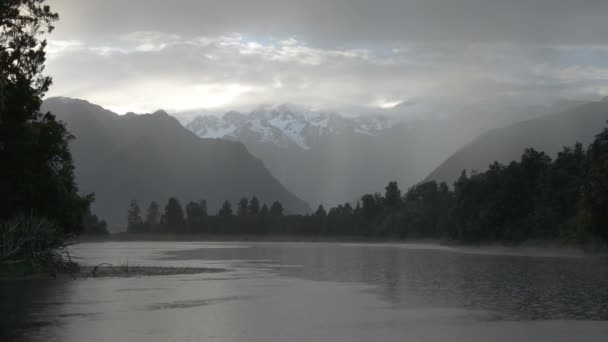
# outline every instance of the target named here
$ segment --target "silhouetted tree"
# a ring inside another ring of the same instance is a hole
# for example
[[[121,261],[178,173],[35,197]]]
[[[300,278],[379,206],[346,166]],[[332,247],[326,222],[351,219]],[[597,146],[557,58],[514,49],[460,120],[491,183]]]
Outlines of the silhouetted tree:
[[[137,232],[141,231],[143,223],[141,216],[140,208],[136,200],[131,200],[127,215],[127,230],[130,232]]]
[[[263,204],[262,208],[260,210],[260,216],[268,216],[269,214],[269,209],[267,205],[265,204]]]
[[[232,206],[230,202],[226,200],[222,205],[222,206],[218,212],[218,216],[222,217],[226,217],[233,216]]]
[[[597,135],[587,152],[586,168],[587,168],[586,178],[587,180],[583,188],[582,203],[585,209],[581,214],[586,222],[582,222],[583,225],[587,225],[592,234],[601,238],[608,243],[608,128],[605,128],[601,133]]]
[[[93,196],[80,197],[74,178],[74,168],[68,144],[72,137],[62,123],[58,122],[52,114],[39,112],[42,99],[51,84],[51,78],[42,75],[45,59],[46,40],[40,38],[44,33],[53,31],[53,23],[58,19],[58,15],[50,10],[43,0],[1,0],[0,5],[0,164],[0,219],[9,219],[20,213],[42,216],[54,221],[66,233],[78,233],[82,228],[83,218],[88,211]]]
[[[153,230],[160,222],[159,223],[160,217],[160,208],[157,202],[153,201],[149,204],[147,211],[145,222],[144,222],[148,230]]]
[[[315,211],[314,216],[323,218],[327,216],[327,213],[323,206],[324,205],[319,205],[318,209]]]
[[[240,201],[238,211],[240,217],[234,219],[230,202],[225,201],[217,217],[211,217],[209,231],[220,233],[353,235],[404,238],[448,238],[462,242],[473,243],[492,241],[516,243],[529,239],[559,239],[584,242],[599,241],[608,242],[608,129],[604,129],[586,151],[579,143],[558,153],[555,162],[544,153],[527,148],[518,160],[505,165],[494,161],[484,172],[472,171],[469,176],[464,170],[451,191],[446,183],[426,182],[412,186],[402,197],[396,181],[388,183],[384,197],[377,193],[364,195],[354,208],[348,203],[326,210],[321,204],[313,215],[283,215],[283,206],[275,201],[269,210],[265,203],[257,215],[259,203],[254,196],[249,202],[245,197]],[[201,214],[201,206],[193,202],[187,206],[188,220]]]
[[[205,217],[205,213],[203,209],[199,203],[191,201],[186,206],[186,214],[188,225],[191,229],[201,229],[203,225]]]
[[[371,222],[380,212],[382,205],[379,194],[374,195],[366,194],[361,198],[361,204],[362,202],[361,208],[363,216],[366,221]]]
[[[283,207],[281,203],[277,201],[275,201],[271,206],[270,211],[270,215],[273,216],[282,216],[283,214]]]
[[[97,216],[89,212],[83,217],[83,229],[82,233],[86,235],[103,236],[107,236],[110,234],[107,228],[107,224],[104,220],[100,220]]]
[[[247,198],[243,197],[244,198],[241,198],[238,204],[237,213],[238,216],[242,217],[247,216],[248,213],[249,201]]]
[[[353,215],[353,209],[350,203],[346,202],[343,207],[342,214],[344,216],[349,216]]]
[[[259,214],[260,208],[260,204],[258,199],[254,195],[250,201],[248,210],[249,214],[253,216],[257,216]]]
[[[164,218],[164,222],[168,227],[172,229],[183,230],[185,223],[184,212],[182,207],[178,199],[174,197],[168,199],[163,216]]]
[[[387,208],[394,208],[400,205],[401,203],[401,192],[396,181],[391,181],[385,188],[385,199],[384,204],[385,204]]]

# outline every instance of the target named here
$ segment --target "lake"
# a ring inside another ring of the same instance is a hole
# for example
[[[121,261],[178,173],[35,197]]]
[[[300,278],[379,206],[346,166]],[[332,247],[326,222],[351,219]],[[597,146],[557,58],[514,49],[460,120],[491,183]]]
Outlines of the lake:
[[[417,244],[277,243],[112,242],[80,244],[73,249],[80,263],[93,265],[106,262],[116,265],[199,267],[220,268],[228,271],[217,273],[121,278],[34,280],[0,280],[0,339],[20,341],[147,341],[425,341],[608,341],[608,258],[528,252],[518,249],[455,248]]]

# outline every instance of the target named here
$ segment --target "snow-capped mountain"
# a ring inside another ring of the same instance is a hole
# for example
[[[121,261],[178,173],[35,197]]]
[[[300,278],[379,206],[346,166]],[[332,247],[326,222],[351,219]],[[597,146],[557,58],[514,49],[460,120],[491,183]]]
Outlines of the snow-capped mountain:
[[[201,137],[208,138],[219,138],[235,140],[241,140],[246,137],[248,141],[252,139],[262,142],[271,143],[282,148],[287,148],[293,145],[306,150],[310,149],[321,140],[329,136],[336,136],[355,133],[375,136],[394,125],[396,120],[383,116],[378,115],[349,118],[331,111],[316,110],[294,105],[283,104],[279,106],[261,106],[247,114],[235,112],[228,112],[221,117],[215,116],[198,116],[185,126]]]
[[[423,179],[435,168],[456,151],[481,133],[517,116],[528,117],[540,111],[529,109],[510,109],[493,114],[491,109],[485,108],[464,110],[451,118],[442,116],[442,110],[429,116],[424,116],[423,105],[405,104],[399,108],[386,109],[358,108],[345,109],[339,114],[334,111],[314,109],[295,105],[261,106],[247,113],[229,112],[221,116],[201,115],[185,126],[198,135],[205,138],[218,138],[242,142],[252,155],[260,159],[276,178],[290,190],[313,206],[320,204],[331,206],[358,199],[362,194],[379,191],[391,180],[396,180],[404,189]]]

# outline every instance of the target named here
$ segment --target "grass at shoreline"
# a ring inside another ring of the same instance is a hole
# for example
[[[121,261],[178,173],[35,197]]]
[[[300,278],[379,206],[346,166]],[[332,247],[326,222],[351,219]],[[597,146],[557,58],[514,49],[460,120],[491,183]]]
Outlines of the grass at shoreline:
[[[33,216],[18,215],[14,220],[0,222],[0,275],[15,275],[20,274],[25,275],[43,273],[53,274],[74,272],[77,268],[77,264],[72,261],[68,249],[70,245],[68,237],[51,221]]]

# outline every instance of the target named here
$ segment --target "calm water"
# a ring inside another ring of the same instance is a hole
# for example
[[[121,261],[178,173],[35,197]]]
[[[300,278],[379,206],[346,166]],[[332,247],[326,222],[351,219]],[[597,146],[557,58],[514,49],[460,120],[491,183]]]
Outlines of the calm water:
[[[196,266],[226,268],[228,272],[208,274],[127,278],[42,281],[0,281],[0,340],[33,341],[264,341],[604,341],[608,341],[608,259],[598,257],[570,257],[518,255],[520,251],[486,252],[419,245],[389,245],[297,243],[85,243],[74,250],[87,265],[107,262],[118,265]]]

